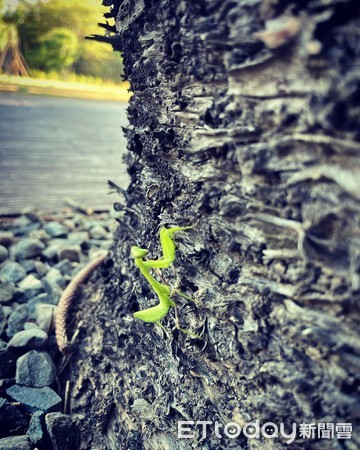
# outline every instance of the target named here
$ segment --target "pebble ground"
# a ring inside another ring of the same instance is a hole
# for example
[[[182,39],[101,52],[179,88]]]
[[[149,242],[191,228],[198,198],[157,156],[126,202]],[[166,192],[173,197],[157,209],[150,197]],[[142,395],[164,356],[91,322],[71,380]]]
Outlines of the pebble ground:
[[[53,325],[57,304],[64,289],[77,272],[100,252],[110,247],[116,224],[110,213],[93,214],[89,215],[70,209],[54,214],[46,214],[39,211],[25,211],[17,217],[0,217],[0,450],[27,450],[36,449],[43,450],[76,448],[78,439],[78,430],[71,416],[63,413],[64,401],[57,390],[57,376],[60,357],[55,341]]]

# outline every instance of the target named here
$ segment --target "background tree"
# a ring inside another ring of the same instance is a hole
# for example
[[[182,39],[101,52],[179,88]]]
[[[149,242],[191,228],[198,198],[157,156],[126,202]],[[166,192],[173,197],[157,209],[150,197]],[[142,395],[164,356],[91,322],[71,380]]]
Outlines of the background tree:
[[[111,47],[100,43],[86,41],[85,37],[96,31],[98,22],[105,10],[97,0],[88,0],[80,4],[74,0],[55,0],[43,1],[39,0],[32,2],[25,0],[20,0],[19,4],[15,10],[9,10],[4,13],[5,21],[16,24],[19,34],[22,52],[32,69],[60,72],[71,67],[76,73],[102,77],[119,81],[122,70],[122,61],[118,54],[112,52]],[[56,52],[60,52],[59,57],[55,56]],[[51,61],[47,62],[49,57]]]
[[[79,48],[79,43],[76,34],[67,28],[54,28],[39,38],[39,44],[36,48],[28,52],[28,62],[31,66],[36,67],[47,72],[50,71],[56,71],[60,72],[65,69],[70,67],[76,59]]]
[[[360,9],[357,1],[213,0],[190,2],[182,0],[113,1],[109,15],[117,17],[118,43],[124,54],[125,72],[134,93],[130,101],[127,164],[132,183],[118,207],[120,223],[114,245],[97,281],[93,280],[79,306],[83,323],[76,351],[69,368],[73,412],[81,416],[82,449],[231,449],[264,448],[266,439],[247,439],[242,433],[237,439],[219,438],[210,430],[205,440],[198,427],[192,440],[177,439],[178,420],[235,422],[241,425],[250,421],[284,423],[287,432],[293,423],[352,423],[352,440],[299,439],[291,445],[291,449],[359,449],[360,386],[359,309],[360,276],[359,207]],[[180,325],[204,337],[202,342],[174,329],[173,312],[162,322],[169,332],[132,318],[132,313],[156,303],[155,296],[129,257],[132,244],[148,248],[153,259],[160,256],[158,234],[160,226],[195,225],[195,229],[178,236],[176,263],[163,274],[169,284],[196,299],[199,305],[178,300]],[[281,437],[266,441],[271,448],[289,448]]]
[[[16,16],[12,14],[11,15],[7,14],[1,14],[4,8],[3,1],[0,1],[0,53],[3,52],[8,45],[14,45],[18,43],[18,34],[16,26]]]

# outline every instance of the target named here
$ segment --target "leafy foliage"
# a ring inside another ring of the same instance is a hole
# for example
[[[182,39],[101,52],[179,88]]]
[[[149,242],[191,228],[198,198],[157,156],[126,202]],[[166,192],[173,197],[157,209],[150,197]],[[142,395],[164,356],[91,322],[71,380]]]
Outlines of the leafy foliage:
[[[0,16],[0,53],[4,51],[6,47],[9,43],[17,42],[17,33],[16,28],[13,27],[12,24],[8,24],[4,19],[4,17]],[[3,6],[3,2],[4,1],[0,0],[0,11],[2,10]]]
[[[15,11],[7,11],[4,15],[4,21],[16,24],[18,30],[22,52],[31,68],[36,70],[53,71],[62,71],[66,70],[75,71],[76,73],[102,77],[119,81],[122,70],[122,62],[119,54],[114,53],[110,45],[86,41],[85,36],[98,33],[97,24],[101,20],[104,9],[99,0],[88,0],[80,2],[76,0],[50,0],[46,1],[40,0],[35,1],[21,0]]]
[[[28,62],[30,65],[35,66],[46,71],[60,71],[71,66],[74,62],[78,53],[79,45],[78,38],[74,32],[66,28],[54,28],[40,38],[36,51],[30,51]]]

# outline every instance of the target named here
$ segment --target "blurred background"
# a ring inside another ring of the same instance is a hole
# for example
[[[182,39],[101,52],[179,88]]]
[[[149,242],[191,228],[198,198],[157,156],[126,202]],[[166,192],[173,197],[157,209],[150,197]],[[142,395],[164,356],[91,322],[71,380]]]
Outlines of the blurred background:
[[[118,53],[113,52],[111,46],[103,43],[86,40],[85,37],[102,31],[96,27],[98,22],[106,22],[101,18],[107,9],[102,6],[100,0],[84,0],[80,2],[75,0],[67,0],[29,1],[25,0],[13,1],[0,0],[0,36],[1,68],[3,72],[15,75],[29,75],[36,78],[45,78],[62,79],[75,81],[108,82],[121,83],[122,60]]]
[[[121,128],[127,125],[126,110],[130,87],[121,78],[123,68],[121,54],[113,51],[112,45],[84,38],[94,34],[110,36],[111,32],[98,27],[99,22],[114,26],[110,19],[104,19],[103,14],[109,10],[103,7],[100,0],[52,0],[18,1],[0,0],[0,214],[16,214],[26,207],[54,210],[61,208],[69,197],[94,209],[109,209],[114,199],[108,196],[107,179],[111,180],[122,187],[126,187],[128,180],[122,157],[126,147],[126,141]]]

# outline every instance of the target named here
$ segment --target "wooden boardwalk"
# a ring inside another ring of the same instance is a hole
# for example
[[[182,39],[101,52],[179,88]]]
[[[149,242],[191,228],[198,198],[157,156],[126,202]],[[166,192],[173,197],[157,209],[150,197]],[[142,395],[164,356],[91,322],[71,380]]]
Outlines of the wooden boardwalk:
[[[118,198],[108,194],[107,179],[111,180],[123,187],[127,187],[128,179],[121,155],[126,151],[126,140],[120,127],[127,125],[126,110],[127,104],[118,102],[109,102],[5,93],[0,93],[0,214],[15,214],[28,207],[35,207],[47,212],[58,211],[64,207],[66,197],[97,210],[110,208]]]

